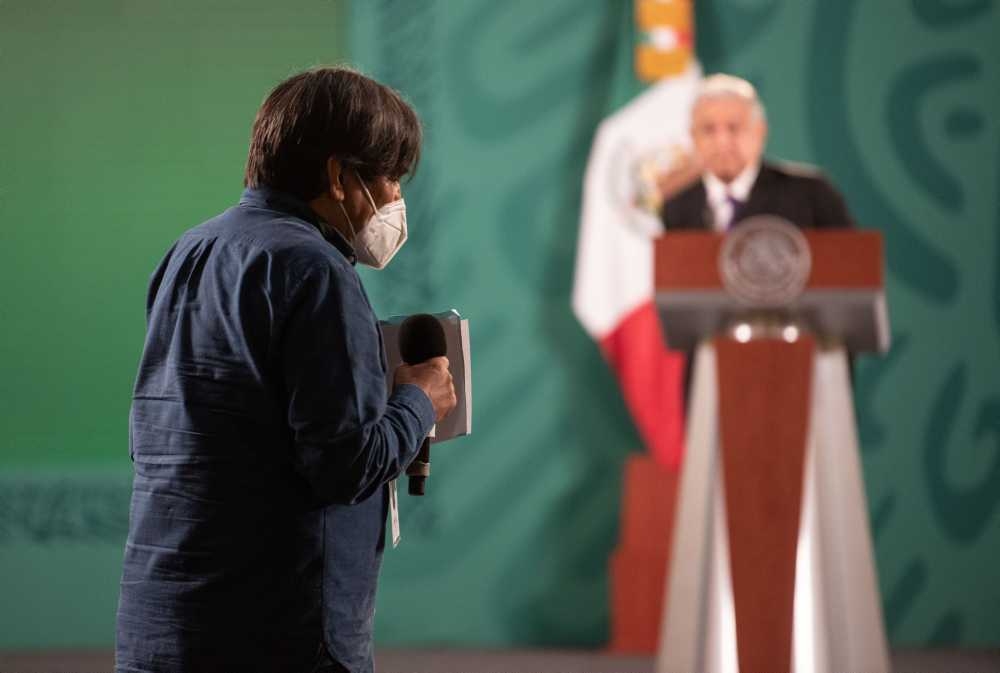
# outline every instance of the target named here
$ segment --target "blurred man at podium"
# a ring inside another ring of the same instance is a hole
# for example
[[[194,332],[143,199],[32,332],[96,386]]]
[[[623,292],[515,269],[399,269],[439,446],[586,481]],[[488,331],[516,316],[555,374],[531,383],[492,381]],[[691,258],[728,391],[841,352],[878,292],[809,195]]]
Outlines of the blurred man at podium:
[[[724,232],[749,216],[766,214],[780,216],[801,227],[838,227],[853,226],[853,221],[840,194],[816,169],[780,164],[762,159],[768,130],[765,112],[753,85],[745,80],[725,74],[716,74],[703,80],[693,104],[690,130],[694,152],[693,160],[701,169],[701,179],[671,194],[667,194],[662,210],[662,220],[666,229],[706,229]]]
[[[800,299],[823,288],[807,262],[798,267],[802,282],[813,281],[812,290],[769,303],[767,292],[780,296],[768,279],[793,277],[791,258],[807,254],[781,247],[780,227],[754,229],[748,221],[729,242],[746,233],[745,246],[699,258],[702,265],[746,266],[742,273],[749,287],[758,282],[762,299],[740,304],[732,287],[723,287],[734,302],[720,321],[738,320],[750,333],[704,330],[699,335],[697,366],[688,368],[690,411],[674,529],[666,608],[662,617],[657,673],[721,672],[832,673],[839,671],[888,672],[889,660],[871,542],[850,386],[847,338],[855,325],[825,326],[808,315]],[[714,75],[700,83],[693,96],[691,123],[693,182],[669,192],[667,175],[659,182],[666,199],[660,213],[665,229],[724,233],[757,216],[774,216],[802,228],[837,228],[854,226],[842,196],[817,170],[779,165],[762,159],[767,133],[765,112],[751,83],[728,75]],[[889,334],[882,291],[880,238],[874,231],[872,272],[867,284],[873,291],[853,322],[870,324],[872,350],[887,351]],[[829,240],[868,238],[863,232],[827,232],[802,243],[812,260],[826,254],[826,268],[841,267],[842,253],[829,254]],[[681,267],[687,241],[714,237],[709,234],[662,239],[659,250],[677,254],[666,266]],[[829,295],[824,295],[822,310],[843,310]],[[837,292],[852,285],[844,280],[832,285]],[[755,338],[751,325],[762,328]]]
[[[678,170],[663,176],[660,183],[665,198],[660,217],[666,230],[705,229],[724,233],[748,217],[758,215],[777,215],[800,227],[854,227],[854,222],[840,193],[817,169],[799,164],[778,163],[762,159],[768,132],[765,110],[753,85],[744,79],[724,74],[715,74],[703,80],[692,104],[690,132],[694,151]],[[685,405],[688,399],[693,368],[693,353],[688,353],[684,382]],[[697,174],[693,168],[700,168],[700,178],[677,189],[677,176]]]

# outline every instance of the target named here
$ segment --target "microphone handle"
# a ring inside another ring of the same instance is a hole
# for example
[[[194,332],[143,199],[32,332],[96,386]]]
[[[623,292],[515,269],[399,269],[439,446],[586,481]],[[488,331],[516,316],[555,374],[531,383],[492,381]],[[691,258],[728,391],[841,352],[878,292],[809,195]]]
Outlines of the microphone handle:
[[[407,473],[409,477],[408,488],[408,494],[415,496],[421,496],[425,495],[425,482],[430,473],[430,437],[425,437],[421,445],[418,455],[408,468]]]

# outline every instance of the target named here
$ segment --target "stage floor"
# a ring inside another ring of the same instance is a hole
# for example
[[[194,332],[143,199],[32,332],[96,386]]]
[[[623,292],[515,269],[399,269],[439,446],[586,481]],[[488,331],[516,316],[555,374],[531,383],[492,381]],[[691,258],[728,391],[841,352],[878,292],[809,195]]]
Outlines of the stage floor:
[[[379,651],[376,656],[376,670],[380,673],[651,673],[654,661],[648,657],[627,657],[586,650],[477,650],[437,649],[407,650],[394,649]],[[894,673],[1000,673],[1000,650],[895,650],[892,654]],[[111,673],[113,659],[111,651],[66,650],[41,652],[0,652],[0,673]]]

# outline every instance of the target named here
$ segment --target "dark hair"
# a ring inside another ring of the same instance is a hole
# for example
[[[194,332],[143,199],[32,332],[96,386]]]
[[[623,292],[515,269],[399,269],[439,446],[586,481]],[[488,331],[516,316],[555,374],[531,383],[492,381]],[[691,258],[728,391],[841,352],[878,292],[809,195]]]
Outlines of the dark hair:
[[[332,154],[366,181],[381,177],[397,180],[412,172],[419,160],[422,133],[419,120],[414,110],[396,91],[348,68],[342,67],[319,67],[292,76],[273,89],[258,111],[253,126],[244,180],[246,187],[268,186],[308,200],[316,197],[327,188],[326,162]]]

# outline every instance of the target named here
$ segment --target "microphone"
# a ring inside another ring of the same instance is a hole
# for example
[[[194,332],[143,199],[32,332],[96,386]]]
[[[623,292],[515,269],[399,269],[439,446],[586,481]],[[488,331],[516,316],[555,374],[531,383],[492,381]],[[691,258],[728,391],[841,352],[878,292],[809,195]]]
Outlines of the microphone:
[[[404,320],[400,327],[399,336],[399,348],[402,359],[408,365],[419,364],[435,357],[445,356],[447,351],[445,333],[437,318],[427,313],[412,315]],[[410,495],[425,495],[425,481],[430,473],[430,442],[428,436],[423,441],[417,457],[406,470],[409,477],[408,491]]]

